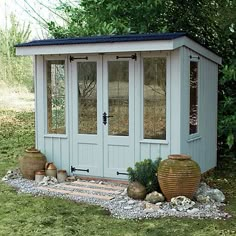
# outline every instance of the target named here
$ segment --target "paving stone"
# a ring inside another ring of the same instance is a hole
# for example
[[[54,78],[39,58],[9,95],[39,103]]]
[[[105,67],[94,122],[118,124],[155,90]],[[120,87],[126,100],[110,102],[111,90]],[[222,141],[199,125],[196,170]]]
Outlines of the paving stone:
[[[118,191],[108,190],[104,189],[90,188],[85,187],[81,186],[74,186],[70,184],[60,184],[60,187],[74,189],[85,191],[98,192],[105,193],[109,194],[107,193],[118,195],[116,194],[120,194],[120,192]]]
[[[100,187],[105,188],[112,189],[121,190],[125,190],[125,187],[115,186],[106,184],[102,184],[104,185],[89,182],[75,181],[73,182],[72,183],[72,184],[79,185],[93,186],[98,188],[102,188]]]
[[[114,198],[110,196],[104,196],[91,194],[78,192],[74,192],[67,190],[53,188],[45,187],[38,187],[38,189],[43,190],[59,193],[61,193],[71,195],[84,197],[95,198],[105,200],[110,200]]]

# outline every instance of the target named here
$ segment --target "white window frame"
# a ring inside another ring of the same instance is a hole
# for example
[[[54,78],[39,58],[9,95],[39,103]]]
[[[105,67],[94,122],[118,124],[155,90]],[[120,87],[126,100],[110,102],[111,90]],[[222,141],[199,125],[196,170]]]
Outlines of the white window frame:
[[[141,113],[140,118],[140,128],[141,132],[140,143],[144,143],[165,144],[169,144],[170,136],[170,55],[168,52],[164,52],[160,51],[162,52],[147,52],[141,53],[141,71],[140,69],[141,75],[141,81],[140,79],[141,87],[141,101],[140,105],[141,105],[140,109]],[[143,91],[144,85],[143,87],[144,81],[144,68],[143,59],[146,58],[166,58],[166,139],[145,139],[144,136],[144,104],[143,100],[144,96],[144,89]]]
[[[69,88],[68,83],[68,57],[66,56],[45,56],[43,62],[44,60],[43,66],[44,64],[44,72],[43,70],[44,78],[44,102],[43,100],[44,108],[44,132],[44,137],[68,138],[69,126],[68,122],[69,118],[68,116],[69,112],[68,113],[69,105],[68,101],[69,101],[68,97],[69,93],[68,88]],[[48,120],[47,101],[47,62],[49,61],[53,61],[56,60],[60,60],[65,61],[65,107],[65,132],[66,130],[65,134],[61,134],[49,133],[48,130]]]
[[[192,55],[191,53],[190,57],[188,69],[188,106],[188,142],[194,141],[199,139],[201,138],[200,133],[200,95],[201,81],[200,77],[201,78],[200,60],[200,59],[199,55]],[[189,130],[190,122],[190,66],[191,62],[197,62],[198,68],[198,74],[197,72],[198,78],[198,97],[197,102],[198,106],[197,113],[198,114],[197,119],[197,132],[192,134],[190,134],[190,128]]]

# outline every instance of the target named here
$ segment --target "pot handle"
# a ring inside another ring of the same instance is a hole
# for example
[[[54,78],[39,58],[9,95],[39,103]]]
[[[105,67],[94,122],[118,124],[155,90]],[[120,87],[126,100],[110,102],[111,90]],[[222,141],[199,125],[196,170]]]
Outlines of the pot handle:
[[[46,162],[45,166],[45,170],[48,169],[48,168],[51,163],[50,162]]]

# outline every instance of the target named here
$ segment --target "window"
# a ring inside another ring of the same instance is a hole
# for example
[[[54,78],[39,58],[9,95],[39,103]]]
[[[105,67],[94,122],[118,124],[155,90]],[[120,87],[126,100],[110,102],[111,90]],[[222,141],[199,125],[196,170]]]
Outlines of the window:
[[[65,121],[65,61],[63,60],[49,60],[51,61],[47,61],[46,67],[47,79],[47,109],[48,133],[61,134],[65,134],[66,132]]]
[[[78,133],[83,134],[97,134],[97,63],[95,62],[79,62],[77,63],[78,73],[78,113],[79,121],[78,126],[79,128]]]
[[[109,135],[124,136],[129,136],[129,61],[108,61],[108,81],[109,111],[109,115],[113,116],[109,121],[108,125],[109,125],[108,131]]]
[[[190,61],[190,104],[189,111],[190,109],[189,116],[189,134],[193,134],[198,133],[198,88],[199,84],[198,73],[198,62],[196,61]]]
[[[150,58],[144,58],[143,62],[144,66],[144,73],[143,96],[143,100],[144,104],[143,107],[144,115],[143,119],[144,125],[143,123],[144,129],[144,139],[155,139],[166,140],[166,58],[154,57]]]

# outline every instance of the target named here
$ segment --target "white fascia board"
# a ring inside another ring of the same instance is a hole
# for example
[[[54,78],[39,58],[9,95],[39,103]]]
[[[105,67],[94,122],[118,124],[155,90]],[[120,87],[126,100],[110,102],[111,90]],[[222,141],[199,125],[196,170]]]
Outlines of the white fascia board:
[[[37,46],[16,47],[16,55],[22,55],[26,56],[31,55],[48,55],[69,54],[102,53],[127,52],[153,51],[173,50],[173,40],[153,40],[155,41],[129,42],[104,43],[85,44],[81,44],[59,45]]]
[[[173,45],[173,49],[175,49],[183,46],[187,47],[192,50],[199,54],[216,63],[220,65],[222,64],[222,58],[208,49],[204,47],[198,43],[189,38],[185,36],[184,37],[178,38],[174,40]]]

